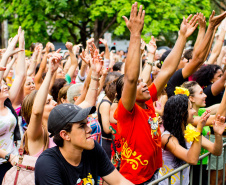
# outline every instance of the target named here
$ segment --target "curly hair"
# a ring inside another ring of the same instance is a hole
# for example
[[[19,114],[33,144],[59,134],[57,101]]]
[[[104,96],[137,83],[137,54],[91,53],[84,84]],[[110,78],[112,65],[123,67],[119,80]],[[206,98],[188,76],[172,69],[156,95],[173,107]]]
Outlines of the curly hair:
[[[165,105],[164,110],[163,118],[163,123],[165,130],[169,131],[171,134],[172,135],[177,138],[180,145],[187,149],[185,138],[184,139],[183,127],[185,128],[187,124],[188,114],[188,103],[189,101],[187,96],[186,95],[178,94],[180,95],[176,95],[169,98]],[[180,166],[185,163],[185,162],[180,159],[175,157],[174,160],[175,164],[175,168]],[[166,143],[165,148],[166,146],[169,143]]]
[[[193,78],[198,82],[201,87],[203,86],[207,86],[211,84],[211,80],[213,79],[215,74],[216,74],[217,70],[221,69],[220,66],[212,64],[210,65],[205,65],[201,66],[199,70],[194,73]]]

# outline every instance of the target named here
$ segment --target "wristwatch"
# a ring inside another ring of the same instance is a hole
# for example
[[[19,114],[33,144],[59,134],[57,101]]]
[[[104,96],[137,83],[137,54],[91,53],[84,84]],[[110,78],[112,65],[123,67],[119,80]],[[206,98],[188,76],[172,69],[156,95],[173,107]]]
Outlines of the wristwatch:
[[[5,156],[5,160],[9,161],[11,153],[9,153]]]

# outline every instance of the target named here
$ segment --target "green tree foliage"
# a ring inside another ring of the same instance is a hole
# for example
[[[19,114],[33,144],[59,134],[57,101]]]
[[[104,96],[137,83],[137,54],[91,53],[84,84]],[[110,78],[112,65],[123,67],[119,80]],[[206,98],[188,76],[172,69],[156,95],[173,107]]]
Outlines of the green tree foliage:
[[[8,19],[10,24],[9,29],[10,35],[14,36],[19,25],[26,31],[26,40],[27,46],[33,42],[37,42],[58,41],[65,42],[69,40],[75,43],[82,42],[84,45],[86,40],[93,32],[96,42],[99,37],[103,37],[103,35],[106,31],[110,31],[120,37],[129,35],[129,32],[122,17],[124,15],[129,17],[131,5],[135,1],[127,0],[19,0],[0,0],[0,11],[1,19]],[[209,0],[139,0],[138,3],[143,5],[146,12],[144,29],[143,30],[143,37],[146,42],[150,41],[151,35],[157,37],[162,41],[162,45],[166,44],[172,46],[177,35],[183,16],[187,17],[190,13],[202,12],[207,17],[209,17],[211,10]]]

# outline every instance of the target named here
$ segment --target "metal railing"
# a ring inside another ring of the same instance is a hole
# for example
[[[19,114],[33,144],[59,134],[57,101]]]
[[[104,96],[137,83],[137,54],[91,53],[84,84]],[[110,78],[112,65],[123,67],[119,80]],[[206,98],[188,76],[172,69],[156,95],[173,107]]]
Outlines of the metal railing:
[[[149,183],[148,185],[153,185],[157,184],[162,181],[168,178],[168,184],[171,185],[171,177],[177,173],[180,172],[180,185],[183,185],[183,170],[186,168],[190,167],[190,180],[189,184],[192,185],[193,183],[193,165],[190,165],[187,163],[174,170],[163,176]],[[204,154],[199,157],[200,165],[200,166],[199,185],[202,185],[202,160],[206,157],[208,156],[208,185],[210,185],[210,171],[211,157],[210,152]],[[216,185],[218,184],[218,157],[217,155],[216,164]],[[226,153],[226,143],[224,143],[223,146],[224,153],[223,160],[224,161],[225,161]],[[225,185],[225,166],[223,163],[223,185]]]

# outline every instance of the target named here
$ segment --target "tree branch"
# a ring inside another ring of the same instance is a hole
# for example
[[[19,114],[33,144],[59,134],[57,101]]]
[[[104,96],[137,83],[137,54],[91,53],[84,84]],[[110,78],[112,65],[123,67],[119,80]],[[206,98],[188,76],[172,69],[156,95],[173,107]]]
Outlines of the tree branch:
[[[116,13],[112,20],[111,19],[111,23],[110,21],[109,24],[104,28],[106,29],[102,29],[104,30],[100,33],[99,38],[102,38],[105,32],[109,29],[111,25],[115,23],[117,17],[117,13]]]
[[[226,11],[226,7],[221,5],[217,0],[213,0],[216,5],[221,9],[225,11]]]

